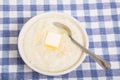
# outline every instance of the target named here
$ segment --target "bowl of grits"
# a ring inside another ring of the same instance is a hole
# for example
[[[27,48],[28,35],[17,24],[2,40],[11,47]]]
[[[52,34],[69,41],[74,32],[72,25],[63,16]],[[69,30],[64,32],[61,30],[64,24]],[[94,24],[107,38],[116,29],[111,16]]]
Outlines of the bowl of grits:
[[[86,56],[86,52],[85,54],[82,49],[81,49],[72,42],[65,31],[56,27],[53,23],[55,22],[59,22],[68,26],[70,29],[72,33],[72,37],[78,42],[82,45],[87,48],[88,46],[88,39],[87,34],[84,27],[82,26],[81,26],[80,22],[71,16],[67,14],[59,12],[48,12],[36,16],[30,19],[30,20],[25,23],[21,31],[20,32],[18,40],[18,47],[20,55],[25,63],[32,69],[37,72],[46,75],[53,76],[62,75],[70,72],[78,67],[82,63]]]

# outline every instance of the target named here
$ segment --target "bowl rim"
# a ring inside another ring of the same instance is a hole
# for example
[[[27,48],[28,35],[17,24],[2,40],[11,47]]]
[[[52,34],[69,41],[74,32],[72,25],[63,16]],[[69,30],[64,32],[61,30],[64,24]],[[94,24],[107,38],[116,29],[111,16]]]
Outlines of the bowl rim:
[[[46,72],[41,70],[41,71],[36,68],[29,63],[29,62],[23,54],[24,52],[23,47],[22,49],[23,44],[22,43],[24,42],[22,42],[24,38],[24,35],[26,31],[29,27],[30,26],[41,17],[46,15],[57,14],[55,15],[59,14],[59,15],[67,17],[74,21],[77,25],[81,26],[83,27],[80,27],[83,32],[84,36],[86,43],[85,41],[86,45],[85,45],[87,49],[88,47],[88,38],[87,33],[84,27],[84,26],[81,25],[80,22],[70,15],[69,15],[65,13],[60,12],[56,12],[52,11],[53,12],[46,12],[35,16],[28,20],[23,26],[19,34],[18,39],[18,50],[21,57],[25,63],[26,64],[32,69],[37,72],[45,75],[52,76],[57,76],[61,75],[66,74],[74,70],[80,65],[81,65],[81,64],[84,60],[86,56],[86,54],[84,51],[81,59],[80,61],[79,61],[69,69],[65,70],[66,71],[51,73],[53,72]]]

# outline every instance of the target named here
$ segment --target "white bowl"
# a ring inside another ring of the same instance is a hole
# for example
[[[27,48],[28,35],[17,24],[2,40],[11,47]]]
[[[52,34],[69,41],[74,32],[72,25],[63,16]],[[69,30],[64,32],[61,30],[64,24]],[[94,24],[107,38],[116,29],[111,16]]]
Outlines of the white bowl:
[[[30,26],[36,22],[39,18],[47,15],[58,15],[65,16],[69,18],[74,21],[77,25],[79,25],[83,33],[85,40],[85,47],[88,48],[88,39],[87,34],[84,27],[82,25],[82,28],[80,22],[76,20],[76,19],[69,15],[64,13],[56,12],[46,12],[48,13],[44,13],[36,16],[32,18],[24,24],[24,25],[19,35],[18,42],[18,46],[19,52],[23,60],[29,67],[37,72],[45,75],[54,76],[62,75],[70,72],[75,69],[82,63],[86,56],[86,53],[83,53],[83,54],[79,61],[74,65],[70,68],[61,72],[57,72],[53,73],[51,72],[47,72],[39,70],[36,68],[30,63],[29,62],[26,58],[24,54],[23,45],[23,40],[24,42],[23,38],[26,36],[24,36]]]

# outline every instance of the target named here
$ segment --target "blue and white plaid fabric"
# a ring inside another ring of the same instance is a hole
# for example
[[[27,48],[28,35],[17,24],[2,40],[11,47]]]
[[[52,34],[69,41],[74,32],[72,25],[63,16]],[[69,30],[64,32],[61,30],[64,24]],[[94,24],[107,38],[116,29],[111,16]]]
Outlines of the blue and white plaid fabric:
[[[118,0],[0,0],[0,80],[68,80],[66,79],[73,80],[77,79],[80,80],[120,80],[120,1]],[[32,17],[39,14],[48,11],[58,11],[70,14],[78,20],[86,29],[87,33],[89,37],[89,49],[105,59],[111,63],[111,69],[106,71],[101,68],[95,61],[88,56],[86,58],[82,64],[75,70],[67,74],[55,77],[42,75],[34,71],[25,64],[21,58],[18,51],[17,45],[17,41],[19,33],[24,23],[26,22]]]

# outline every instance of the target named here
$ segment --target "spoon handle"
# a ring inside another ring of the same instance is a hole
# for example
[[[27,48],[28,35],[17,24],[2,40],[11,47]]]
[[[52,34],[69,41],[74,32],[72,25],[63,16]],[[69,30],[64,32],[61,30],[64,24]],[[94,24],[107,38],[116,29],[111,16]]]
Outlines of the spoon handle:
[[[110,63],[105,60],[102,58],[96,55],[92,52],[87,49],[80,44],[70,36],[69,36],[74,43],[78,46],[85,52],[91,56],[89,57],[91,57],[104,69],[109,69],[111,67]]]

